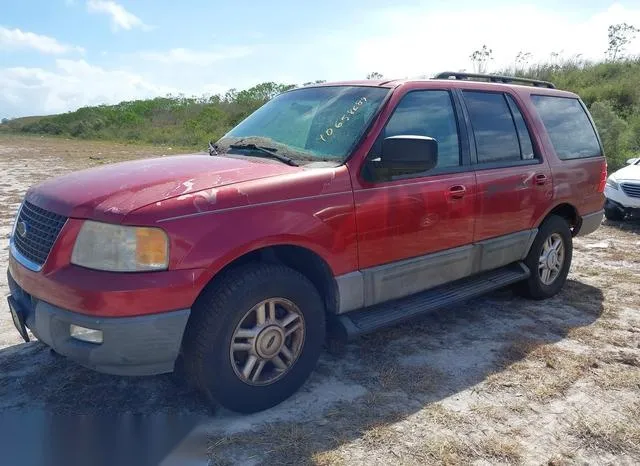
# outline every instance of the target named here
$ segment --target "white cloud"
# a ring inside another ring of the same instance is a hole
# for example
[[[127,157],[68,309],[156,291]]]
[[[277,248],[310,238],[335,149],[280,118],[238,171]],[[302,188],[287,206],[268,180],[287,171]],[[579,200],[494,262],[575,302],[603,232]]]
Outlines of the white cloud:
[[[393,8],[378,12],[366,22],[368,31],[385,31],[379,34],[365,34],[353,38],[353,64],[362,78],[370,71],[380,71],[387,77],[410,77],[444,71],[473,70],[469,55],[484,44],[493,50],[494,61],[488,66],[490,71],[514,65],[515,56],[521,51],[532,53],[531,63],[550,61],[552,52],[560,53],[560,57],[569,58],[580,54],[584,59],[602,60],[607,46],[607,29],[610,24],[625,22],[640,26],[640,9],[614,4],[609,8],[591,16],[576,15],[575,11],[547,10],[533,5],[525,6],[516,5],[497,9],[467,9],[455,11]],[[627,54],[640,54],[640,38],[628,46]]]
[[[56,59],[56,70],[50,71],[39,68],[15,67],[0,70],[0,117],[13,117],[37,114],[48,114],[65,112],[82,106],[115,103],[125,100],[153,97],[170,93],[178,93],[178,89],[149,82],[137,74],[121,70],[108,70],[90,64],[83,60]]]
[[[13,29],[9,29],[4,27],[0,27],[0,50],[32,49],[45,54],[49,54],[58,55],[74,51],[82,53],[85,49],[64,44],[54,38],[30,32],[23,31],[17,28]]]
[[[113,30],[118,31],[119,29],[130,30],[135,28],[139,28],[143,30],[150,30],[152,28],[144,23],[140,18],[125,9],[122,5],[110,0],[87,0],[87,8],[90,13],[104,14],[110,17]]]
[[[163,52],[153,51],[139,53],[142,59],[164,64],[208,65],[218,61],[235,58],[240,58],[249,55],[252,50],[248,47],[240,47],[230,47],[223,49],[212,51],[203,51],[180,48],[174,48],[168,51]]]

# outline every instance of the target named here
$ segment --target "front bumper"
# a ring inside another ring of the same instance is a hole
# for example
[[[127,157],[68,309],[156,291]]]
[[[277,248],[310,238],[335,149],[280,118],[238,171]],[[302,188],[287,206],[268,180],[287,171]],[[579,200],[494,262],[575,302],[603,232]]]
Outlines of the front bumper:
[[[86,367],[105,373],[120,375],[152,375],[173,371],[175,362],[178,355],[185,327],[190,314],[190,309],[141,316],[116,318],[88,316],[60,308],[31,296],[17,284],[9,272],[8,278],[13,304],[26,325],[36,337],[58,353]],[[103,342],[99,344],[78,340],[70,336],[70,324],[103,331]]]
[[[640,207],[629,207],[607,198],[605,204],[605,208],[611,210],[618,210],[622,214],[636,217],[640,217]]]
[[[640,210],[640,198],[628,196],[622,189],[615,189],[607,185],[604,192],[606,200],[617,206],[619,206],[623,209],[636,210]]]

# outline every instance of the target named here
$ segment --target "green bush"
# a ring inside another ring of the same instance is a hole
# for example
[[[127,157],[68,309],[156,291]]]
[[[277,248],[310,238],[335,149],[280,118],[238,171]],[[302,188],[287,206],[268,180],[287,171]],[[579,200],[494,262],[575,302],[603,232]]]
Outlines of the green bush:
[[[611,101],[600,101],[592,104],[590,111],[598,129],[604,148],[605,154],[607,157],[610,170],[616,170],[624,166],[628,153],[628,148],[623,137],[628,131],[628,123],[617,114]]]

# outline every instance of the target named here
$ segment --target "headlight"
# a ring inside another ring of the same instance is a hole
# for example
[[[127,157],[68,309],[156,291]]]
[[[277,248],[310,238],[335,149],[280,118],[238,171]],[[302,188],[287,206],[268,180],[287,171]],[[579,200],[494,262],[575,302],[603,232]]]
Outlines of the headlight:
[[[613,189],[619,190],[619,185],[615,180],[610,177],[610,178],[607,179],[606,185]]]
[[[93,269],[109,271],[126,272],[161,270],[167,269],[169,257],[169,247],[167,235],[164,231],[158,228],[122,226],[91,221],[85,221],[78,235],[72,252],[71,263]]]

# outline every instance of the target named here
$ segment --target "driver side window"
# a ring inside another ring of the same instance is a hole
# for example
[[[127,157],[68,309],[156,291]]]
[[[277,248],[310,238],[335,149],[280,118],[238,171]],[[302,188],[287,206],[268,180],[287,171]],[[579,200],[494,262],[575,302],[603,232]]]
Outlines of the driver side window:
[[[382,140],[387,137],[402,135],[407,135],[431,137],[438,142],[438,162],[435,168],[457,167],[461,165],[461,158],[460,145],[456,118],[452,98],[449,91],[441,90],[425,90],[423,91],[412,91],[403,97],[397,106],[373,148],[370,156],[381,157]],[[415,177],[423,176],[427,173],[413,173]],[[394,173],[392,179],[403,175]]]

